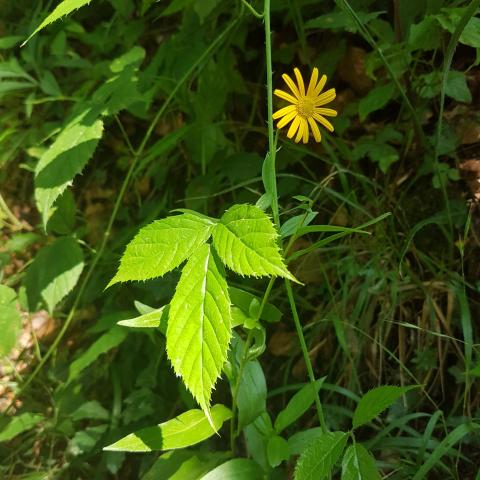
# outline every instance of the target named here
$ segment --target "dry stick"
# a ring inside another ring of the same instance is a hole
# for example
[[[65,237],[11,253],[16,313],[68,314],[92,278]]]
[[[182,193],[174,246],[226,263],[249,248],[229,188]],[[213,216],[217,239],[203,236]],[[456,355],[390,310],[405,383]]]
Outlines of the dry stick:
[[[74,302],[63,326],[45,355],[34,370],[29,376],[10,403],[5,412],[10,410],[19,396],[23,393],[28,386],[36,377],[55,350],[63,338],[71,323],[82,298],[85,289],[96,266],[103,255],[106,245],[111,234],[113,225],[119,210],[123,198],[131,179],[134,170],[144,151],[157,124],[180,88],[205,59],[211,54],[236,24],[238,21],[238,17],[226,28],[204,52],[183,76],[175,86],[163,104],[150,124],[144,137],[135,155],[124,180],[121,187],[100,246],[80,286]]]

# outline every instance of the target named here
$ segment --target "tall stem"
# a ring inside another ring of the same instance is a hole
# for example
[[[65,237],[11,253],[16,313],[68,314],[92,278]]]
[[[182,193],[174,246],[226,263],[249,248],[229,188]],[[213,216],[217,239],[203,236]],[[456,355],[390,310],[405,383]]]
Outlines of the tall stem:
[[[271,197],[273,218],[278,230],[280,231],[280,224],[278,200],[275,163],[276,149],[276,143],[274,139],[273,110],[273,96],[272,79],[273,73],[272,66],[271,43],[270,8],[270,0],[264,0],[264,13],[266,56],[267,95],[269,153],[267,159],[270,163],[269,167],[266,172],[269,177],[269,187],[271,190],[272,199]],[[301,326],[290,281],[285,279],[285,284],[289,301],[304,359],[314,394],[319,422],[323,431],[326,432],[327,428],[319,395],[315,383],[315,378],[312,365]]]

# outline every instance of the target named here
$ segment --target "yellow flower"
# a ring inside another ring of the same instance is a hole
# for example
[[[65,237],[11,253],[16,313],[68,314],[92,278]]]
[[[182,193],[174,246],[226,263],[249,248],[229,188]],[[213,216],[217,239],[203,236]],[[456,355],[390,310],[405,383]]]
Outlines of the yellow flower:
[[[293,95],[278,89],[274,90],[274,94],[292,104],[277,111],[273,115],[273,119],[280,119],[276,127],[281,128],[292,122],[287,133],[288,138],[292,138],[296,133],[295,142],[297,143],[302,139],[303,143],[307,143],[309,138],[309,125],[317,143],[321,141],[321,135],[317,122],[333,133],[334,127],[324,116],[336,117],[337,113],[334,109],[326,108],[322,107],[336,98],[336,92],[333,88],[321,93],[326,83],[327,79],[326,75],[323,75],[318,82],[319,71],[314,67],[307,90],[305,90],[305,85],[301,73],[297,67],[294,70],[298,85],[297,86],[288,74],[283,74],[282,77],[290,89]]]

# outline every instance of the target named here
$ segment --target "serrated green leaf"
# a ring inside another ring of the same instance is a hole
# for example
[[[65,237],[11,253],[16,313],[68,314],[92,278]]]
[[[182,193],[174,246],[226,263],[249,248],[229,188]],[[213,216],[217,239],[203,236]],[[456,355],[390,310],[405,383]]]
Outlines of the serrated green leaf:
[[[8,354],[15,345],[18,333],[21,326],[21,319],[20,314],[15,305],[16,298],[16,294],[14,290],[4,285],[0,285],[0,353],[0,357]]]
[[[42,298],[51,313],[55,307],[76,285],[84,266],[84,260],[82,250],[75,239],[71,237],[61,237],[51,244],[41,249],[37,254],[34,260],[27,270],[25,281],[27,295],[30,308],[33,312]]]
[[[42,22],[27,39],[22,45],[22,46],[26,44],[34,35],[47,26],[52,23],[58,20],[76,10],[88,4],[92,0],[64,0],[54,9],[52,13],[47,16]]]
[[[104,450],[113,451],[146,452],[156,450],[169,450],[187,447],[198,443],[214,435],[220,428],[225,421],[231,418],[231,411],[223,405],[219,404],[212,407],[210,411],[210,415],[214,428],[212,428],[210,421],[202,410],[197,409],[193,409],[183,413],[173,419],[153,427],[148,427],[128,435],[115,443],[104,448]]]
[[[119,325],[134,328],[159,328],[164,335],[166,332],[168,313],[168,306],[164,306],[162,307],[141,315],[134,318],[122,320],[116,323]]]
[[[57,198],[64,192],[75,176],[81,172],[93,154],[103,133],[103,123],[97,116],[95,112],[88,110],[79,115],[64,128],[53,143],[40,158],[35,171],[35,197],[38,208],[42,215],[43,224],[45,229],[49,218],[53,212],[52,207]]]
[[[169,319],[167,330],[167,354],[177,375],[181,376],[185,385],[191,392],[204,411],[208,414],[212,390],[226,360],[228,348],[232,335],[232,323],[228,290],[223,267],[209,244],[203,244],[194,252],[183,269],[181,277],[170,305]]]
[[[2,442],[10,440],[21,433],[30,429],[44,419],[43,415],[36,414],[32,413],[23,413],[19,415],[9,419],[5,417],[0,417],[0,442]]]
[[[346,432],[330,432],[324,433],[309,446],[301,455],[297,463],[295,471],[295,480],[320,480],[328,478],[335,464],[344,450],[348,436]]]
[[[168,217],[164,219],[155,221],[140,230],[134,238],[128,245],[121,259],[120,265],[117,273],[108,286],[121,282],[136,280],[147,280],[162,276],[177,267],[187,259],[195,249],[207,241],[211,234],[213,226],[212,222],[188,213],[180,215]]]
[[[251,205],[235,205],[226,211],[213,231],[214,246],[223,262],[231,269],[240,275],[257,276],[279,276],[298,282],[292,274],[288,271],[280,254],[277,239],[278,235],[273,224],[268,216],[257,207]]]
[[[356,428],[369,422],[398,400],[403,394],[416,387],[416,386],[403,387],[393,386],[383,386],[372,389],[362,397],[355,410],[353,418],[353,428]]]
[[[370,454],[361,444],[356,443],[348,447],[345,453],[342,463],[342,480],[381,480],[381,477],[376,467],[374,458]]]
[[[264,477],[264,473],[260,466],[253,460],[242,458],[235,458],[220,465],[205,475],[201,477],[201,480],[262,480]]]
[[[315,401],[315,394],[320,390],[321,386],[325,379],[325,377],[315,381],[315,390],[310,383],[303,386],[290,400],[285,408],[278,415],[275,421],[274,427],[276,432],[279,433],[302,416]]]

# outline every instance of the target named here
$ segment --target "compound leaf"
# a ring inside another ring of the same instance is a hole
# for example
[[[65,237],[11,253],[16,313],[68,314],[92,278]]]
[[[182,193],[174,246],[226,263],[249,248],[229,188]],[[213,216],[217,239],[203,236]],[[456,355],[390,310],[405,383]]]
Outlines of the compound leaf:
[[[164,219],[155,221],[143,228],[139,232],[128,245],[122,257],[118,272],[108,285],[133,280],[146,280],[161,276],[177,267],[190,256],[192,252],[209,238],[213,226],[212,222],[195,215],[185,213],[181,215],[168,217]]]
[[[223,262],[231,269],[240,275],[257,276],[270,276],[274,275],[296,281],[295,277],[288,271],[280,254],[277,239],[278,235],[273,224],[268,216],[259,208],[251,205],[235,205],[226,211],[213,231],[214,246]]]
[[[21,326],[21,319],[20,314],[16,307],[17,296],[14,290],[4,285],[0,285],[0,331],[2,332],[0,336],[0,357],[8,354],[15,345],[18,333]]]
[[[232,323],[228,290],[223,267],[209,244],[203,244],[194,252],[183,269],[182,274],[171,302],[167,330],[167,354],[177,375],[181,376],[185,385],[191,392],[201,407],[208,414],[212,390],[226,360],[228,349],[232,334]]]

